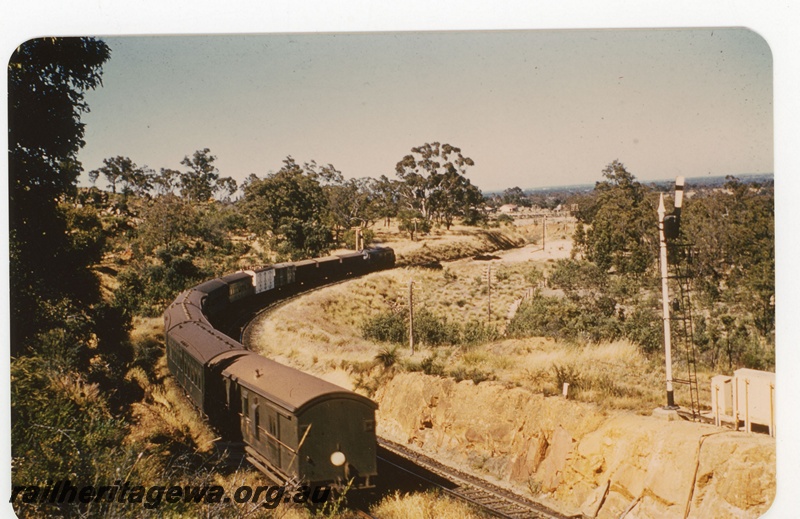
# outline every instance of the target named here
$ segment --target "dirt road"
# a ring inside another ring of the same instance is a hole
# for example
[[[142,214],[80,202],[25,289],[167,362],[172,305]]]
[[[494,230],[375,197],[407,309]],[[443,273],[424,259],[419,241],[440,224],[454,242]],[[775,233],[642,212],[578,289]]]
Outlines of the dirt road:
[[[517,263],[532,260],[562,259],[569,258],[572,248],[572,239],[559,239],[546,242],[544,250],[540,244],[530,244],[520,248],[495,253],[505,263]]]

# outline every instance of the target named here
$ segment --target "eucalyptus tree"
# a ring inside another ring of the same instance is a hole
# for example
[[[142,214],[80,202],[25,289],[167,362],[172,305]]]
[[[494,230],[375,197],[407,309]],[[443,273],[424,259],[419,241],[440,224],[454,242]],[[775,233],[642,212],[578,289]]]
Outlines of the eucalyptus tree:
[[[140,167],[133,162],[129,157],[115,156],[103,160],[104,165],[100,168],[91,171],[87,174],[92,183],[95,183],[101,174],[105,177],[113,193],[117,193],[117,185],[121,184],[123,193],[134,193],[140,196],[144,195],[154,187],[154,183],[155,172],[146,166]]]
[[[290,155],[284,161],[283,167],[277,172],[268,174],[264,179],[251,175],[244,186],[243,210],[249,221],[250,228],[280,253],[293,259],[317,256],[327,252],[331,244],[331,230],[325,219],[328,209],[328,201],[319,179],[319,175],[313,168],[300,166]]]
[[[205,202],[211,200],[218,191],[226,192],[231,196],[237,189],[235,181],[229,177],[221,177],[218,169],[215,164],[217,157],[211,154],[209,147],[195,151],[191,158],[187,155],[180,163],[188,168],[178,174],[178,185],[181,195],[192,201],[199,202]]]
[[[615,160],[603,169],[602,173],[605,180],[596,183],[591,204],[576,215],[580,223],[588,224],[588,228],[581,226],[575,237],[576,247],[586,254],[586,258],[594,262],[604,270],[614,269],[621,274],[642,274],[655,263],[657,248],[657,215],[648,194],[649,190],[637,181],[621,162]]]
[[[397,163],[395,169],[400,181],[399,192],[402,205],[408,210],[419,212],[426,221],[435,220],[449,228],[456,216],[462,216],[482,203],[483,197],[478,188],[472,185],[466,175],[469,167],[474,166],[474,160],[463,155],[461,149],[452,145],[433,142],[412,148],[410,153]]]

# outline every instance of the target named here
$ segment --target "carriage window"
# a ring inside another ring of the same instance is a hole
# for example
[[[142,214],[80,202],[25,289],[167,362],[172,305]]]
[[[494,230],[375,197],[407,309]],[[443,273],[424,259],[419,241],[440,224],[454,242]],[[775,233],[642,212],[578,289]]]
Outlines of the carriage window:
[[[254,424],[254,430],[255,436],[257,440],[260,439],[259,424],[259,407],[257,406],[255,407]]]
[[[243,394],[242,397],[242,411],[246,418],[249,410],[248,403],[248,398],[247,394]]]

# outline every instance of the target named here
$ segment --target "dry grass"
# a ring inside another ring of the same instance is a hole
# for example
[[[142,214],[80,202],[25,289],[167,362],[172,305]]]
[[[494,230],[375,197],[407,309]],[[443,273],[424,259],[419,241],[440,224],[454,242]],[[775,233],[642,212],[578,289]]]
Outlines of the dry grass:
[[[420,493],[404,494],[396,493],[383,499],[371,512],[382,519],[480,519],[489,517],[464,503],[436,493]]]
[[[447,261],[470,256],[480,253],[507,249],[519,246],[530,241],[535,233],[529,232],[530,226],[518,226],[508,225],[484,229],[459,225],[453,225],[449,231],[443,228],[434,228],[429,233],[417,235],[414,241],[410,240],[408,233],[398,231],[397,221],[393,221],[389,227],[384,227],[382,223],[376,224],[372,229],[375,233],[374,241],[377,245],[392,247],[397,255],[398,266],[416,265],[433,261]]]
[[[138,354],[146,356],[148,347],[153,358],[153,367],[146,369],[139,364],[130,369],[125,378],[134,382],[142,389],[143,398],[131,405],[130,420],[133,425],[124,441],[127,451],[134,457],[119,462],[130,479],[151,485],[220,485],[228,495],[243,484],[255,488],[266,484],[263,474],[245,464],[237,470],[235,462],[231,468],[225,465],[225,456],[215,450],[216,434],[200,417],[197,411],[168,372],[163,347],[163,323],[160,318],[136,318],[131,335],[132,342]],[[259,503],[214,503],[178,505],[179,514],[197,517],[236,517],[306,519],[313,516],[304,506],[283,502],[274,509],[266,509]],[[153,511],[149,516],[169,515],[176,513],[174,508]],[[113,512],[121,516],[130,516],[131,509],[123,507]]]
[[[126,375],[127,380],[135,380],[144,393],[144,399],[132,405],[132,418],[136,425],[126,439],[126,443],[143,445],[150,448],[165,447],[169,450],[171,445],[183,445],[190,446],[198,452],[209,452],[213,446],[214,433],[201,418],[183,391],[169,374],[165,356],[163,352],[163,321],[159,318],[136,318],[130,339],[139,354],[146,345],[159,348],[159,354],[151,373],[139,366],[132,367]]]
[[[511,305],[530,287],[525,275],[531,270],[550,271],[555,263],[540,255],[537,260],[518,261],[523,256],[515,250],[507,254],[510,260],[480,261],[465,259],[444,263],[440,270],[409,267],[378,273],[320,290],[285,305],[255,324],[252,347],[266,355],[350,388],[373,388],[391,376],[374,359],[388,345],[370,342],[362,337],[361,326],[370,317],[407,306],[409,283],[413,279],[415,309],[425,308],[460,325],[475,321],[492,326],[502,333],[507,325]],[[477,346],[440,346],[434,350],[421,345],[412,359],[405,344],[397,349],[398,364],[408,369],[422,369],[421,362],[434,354],[438,372],[460,379],[469,378],[477,381],[492,379],[551,395],[561,393],[563,381],[570,382],[569,397],[578,400],[592,402],[609,409],[626,409],[647,413],[664,401],[664,360],[646,358],[635,345],[624,341],[602,344],[565,344],[542,337],[516,340],[506,339]],[[708,385],[712,373],[698,373],[702,402],[709,402]],[[491,295],[492,316],[488,315],[490,297],[484,277],[489,262],[494,272]],[[688,393],[683,386],[676,386],[676,397],[680,405],[688,405]],[[463,239],[463,231],[457,229],[450,235],[441,237],[442,242]],[[572,231],[565,222],[562,236]],[[516,228],[514,232],[524,233],[526,229]],[[676,378],[684,375],[676,370]]]

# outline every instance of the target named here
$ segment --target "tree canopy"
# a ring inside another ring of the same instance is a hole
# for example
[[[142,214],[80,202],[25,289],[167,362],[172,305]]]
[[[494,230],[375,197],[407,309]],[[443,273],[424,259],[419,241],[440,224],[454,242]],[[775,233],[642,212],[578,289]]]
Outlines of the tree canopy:
[[[153,188],[153,184],[155,173],[147,167],[139,167],[128,157],[117,156],[110,158],[103,159],[104,166],[98,169],[90,171],[88,174],[90,181],[95,182],[101,174],[105,177],[112,190],[112,193],[116,193],[117,184],[122,183],[124,193],[135,193],[138,195],[145,195]]]
[[[586,231],[582,225],[574,238],[578,249],[586,254],[587,258],[606,270],[613,267],[621,274],[642,274],[652,265],[656,258],[657,246],[657,216],[654,208],[647,196],[648,192],[625,167],[621,162],[614,160],[601,171],[605,180],[596,183],[593,202],[577,213],[578,222],[591,225]]]
[[[294,259],[302,257],[315,257],[327,252],[331,241],[330,228],[324,223],[324,216],[327,210],[327,199],[318,179],[318,174],[311,168],[302,168],[291,156],[284,159],[284,166],[277,172],[268,175],[263,179],[251,175],[244,187],[244,210],[248,217],[249,224],[254,231],[270,241],[280,252]]]
[[[433,142],[412,148],[411,153],[396,164],[396,173],[400,180],[399,193],[402,203],[407,210],[418,213],[427,221],[435,220],[449,229],[455,217],[467,215],[471,209],[476,209],[483,201],[483,196],[479,189],[466,178],[467,169],[475,164],[471,158],[463,156],[460,148],[447,144]]]
[[[178,184],[182,195],[192,201],[203,202],[213,198],[214,194],[221,191],[227,192],[230,197],[237,189],[236,181],[229,177],[220,177],[219,170],[214,164],[217,157],[211,154],[208,148],[196,151],[191,158],[187,156],[180,163],[190,169],[178,173]],[[162,170],[163,175],[171,170]]]
[[[767,335],[774,330],[775,259],[774,242],[774,198],[772,190],[758,184],[746,184],[733,177],[729,177],[723,188],[703,193],[691,199],[684,212],[682,230],[684,237],[692,243],[694,248],[693,267],[699,286],[714,303],[723,300],[740,305],[753,316],[754,324],[762,335]]]
[[[26,338],[57,324],[48,320],[47,301],[65,300],[90,304],[98,298],[96,282],[85,267],[92,258],[80,249],[83,242],[70,240],[67,218],[59,202],[63,196],[74,194],[81,169],[76,157],[83,143],[84,127],[80,116],[89,110],[84,100],[84,93],[101,85],[102,64],[111,56],[107,44],[93,38],[41,38],[25,42],[15,51],[8,63],[9,139],[10,258],[12,351],[19,351]]]

